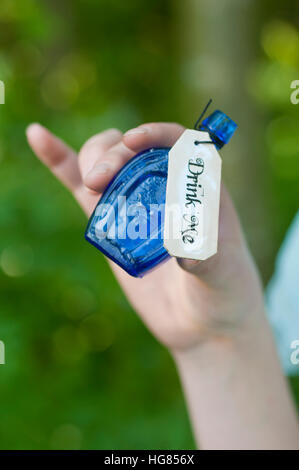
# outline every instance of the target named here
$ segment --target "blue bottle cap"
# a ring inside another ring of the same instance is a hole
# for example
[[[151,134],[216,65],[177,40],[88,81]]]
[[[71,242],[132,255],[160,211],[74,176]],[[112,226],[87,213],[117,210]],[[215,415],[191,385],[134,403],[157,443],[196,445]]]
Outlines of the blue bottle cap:
[[[209,132],[211,139],[215,142],[216,147],[220,149],[224,144],[227,144],[233,135],[238,125],[224,113],[219,110],[215,110],[211,115],[204,119],[200,127],[201,130]]]

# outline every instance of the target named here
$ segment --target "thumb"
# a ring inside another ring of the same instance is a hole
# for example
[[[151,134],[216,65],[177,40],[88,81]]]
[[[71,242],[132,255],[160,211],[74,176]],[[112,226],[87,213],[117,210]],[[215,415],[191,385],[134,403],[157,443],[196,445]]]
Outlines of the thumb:
[[[199,278],[204,282],[208,284],[212,287],[219,287],[224,285],[233,272],[237,267],[236,265],[241,253],[243,254],[246,249],[246,245],[241,228],[237,214],[229,194],[223,184],[221,188],[219,219],[218,248],[217,253],[203,261],[180,258],[177,259],[179,265],[182,269]]]
[[[185,271],[201,279],[205,283],[210,285],[214,287],[218,287],[219,269],[219,262],[221,258],[219,252],[214,255],[208,259],[203,261],[199,260],[195,260],[182,258],[177,258],[178,265]]]

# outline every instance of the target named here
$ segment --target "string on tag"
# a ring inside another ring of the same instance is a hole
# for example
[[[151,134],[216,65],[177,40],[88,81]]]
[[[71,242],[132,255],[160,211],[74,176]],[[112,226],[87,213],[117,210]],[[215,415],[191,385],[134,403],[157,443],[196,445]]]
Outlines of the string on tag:
[[[203,111],[197,120],[194,126],[194,129],[200,131],[204,131],[208,133],[211,139],[211,141],[194,141],[195,146],[196,145],[203,144],[213,144],[219,149],[223,148],[224,142],[220,140],[218,136],[214,133],[212,132],[210,128],[201,122],[207,110],[212,102],[212,99],[210,99],[205,107]]]
[[[211,97],[208,102],[202,112],[199,117],[195,123],[194,128],[196,130],[201,130],[201,122],[208,109],[212,102],[212,101]]]
[[[199,117],[195,123],[194,128],[194,129],[199,131],[204,129],[205,127],[206,126],[202,126],[201,122],[208,109],[212,102],[212,99],[209,99],[209,100]],[[213,140],[207,141],[201,141],[195,140],[194,143],[194,145],[205,144],[213,144],[214,142]],[[211,137],[212,140],[212,136],[209,137]],[[210,135],[210,133],[208,134]]]

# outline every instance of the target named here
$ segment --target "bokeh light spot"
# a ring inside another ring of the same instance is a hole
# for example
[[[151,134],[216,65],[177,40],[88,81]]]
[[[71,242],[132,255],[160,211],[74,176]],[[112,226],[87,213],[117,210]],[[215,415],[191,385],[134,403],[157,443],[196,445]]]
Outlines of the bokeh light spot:
[[[66,109],[75,102],[78,96],[79,92],[79,86],[77,81],[73,75],[69,71],[62,67],[59,67],[54,70],[48,73],[45,77],[41,85],[41,91],[42,97],[47,105],[52,108],[56,110],[62,110]]]
[[[32,266],[33,262],[33,252],[31,247],[27,245],[16,245],[5,248],[2,252],[0,258],[0,264],[3,271],[7,276],[12,277],[16,277],[23,276],[29,272]]]
[[[297,130],[298,128],[298,121],[288,116],[284,116],[270,122],[266,132],[266,140],[269,151],[270,162],[273,170],[279,177],[287,179],[297,179],[299,176],[299,146]]]
[[[92,310],[96,308],[97,304],[97,300],[95,295],[92,290],[86,287],[77,284],[70,287],[64,289],[62,298],[61,299],[61,310],[63,314],[67,317],[73,320],[79,320],[85,317],[90,314]]]
[[[110,318],[106,316],[98,314],[94,314],[89,316],[82,322],[81,327],[85,334],[88,339],[89,346],[91,350],[96,351],[103,351],[109,348],[115,340],[115,329],[112,322]]]
[[[59,362],[67,364],[74,364],[82,360],[86,355],[88,351],[88,341],[83,331],[76,327],[67,325],[62,327],[55,332],[53,337],[53,341],[54,355]]]
[[[297,63],[299,55],[299,36],[298,32],[292,24],[278,20],[276,20],[267,24],[264,28],[262,35],[262,45],[264,50],[269,57],[270,58],[289,65],[294,65]]]
[[[82,433],[78,427],[72,424],[64,424],[55,429],[51,437],[50,441],[50,445],[51,449],[56,450],[77,450],[81,449],[83,437],[82,438]]]

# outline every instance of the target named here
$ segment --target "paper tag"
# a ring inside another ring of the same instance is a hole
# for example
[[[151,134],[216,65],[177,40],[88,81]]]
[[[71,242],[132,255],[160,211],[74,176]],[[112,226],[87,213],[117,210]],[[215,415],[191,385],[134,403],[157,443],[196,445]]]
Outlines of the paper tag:
[[[200,143],[204,142],[211,142],[211,138],[207,132],[188,129],[182,135],[171,149],[169,155],[164,228],[164,247],[171,256],[200,260],[204,260],[217,253],[221,171],[221,159],[213,143]]]

